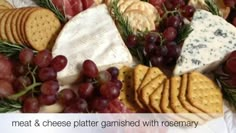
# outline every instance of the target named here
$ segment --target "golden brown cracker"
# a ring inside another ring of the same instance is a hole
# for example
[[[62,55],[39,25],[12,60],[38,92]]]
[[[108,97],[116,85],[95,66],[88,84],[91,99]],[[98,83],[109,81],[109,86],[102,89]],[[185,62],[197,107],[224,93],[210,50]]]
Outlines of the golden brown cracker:
[[[170,106],[170,82],[168,78],[166,81],[165,79],[163,91],[160,104],[161,111],[165,113],[172,113],[174,112]]]
[[[24,27],[24,25],[22,25],[22,22],[21,24],[23,16],[32,9],[30,8],[22,8],[18,11],[20,12],[16,19],[16,32],[20,42],[20,44],[28,45],[26,44],[24,44],[24,40],[23,36],[21,32],[21,27]]]
[[[12,5],[6,0],[0,0],[0,5],[3,6],[7,7],[9,9],[14,8],[13,5]]]
[[[8,7],[1,5],[0,6],[0,10],[10,9]]]
[[[8,11],[3,13],[3,15],[0,20],[0,38],[3,40],[9,41],[6,35],[5,27],[6,23],[6,21],[12,10],[10,10]]]
[[[210,115],[215,116],[215,114],[222,114],[223,112],[223,101],[222,94],[219,88],[214,82],[204,75],[198,72],[191,72],[189,75],[188,87],[187,88],[187,97],[189,101],[192,105],[196,107],[202,111],[207,113]]]
[[[27,18],[26,22],[25,23],[25,33],[27,41],[28,41],[33,48],[39,51],[46,49],[50,44],[57,36],[61,28],[61,26],[60,22],[53,12],[49,11],[51,10],[41,8],[41,9],[36,10],[31,13],[30,14]]]
[[[147,107],[149,104],[149,96],[161,85],[166,78],[166,76],[165,75],[161,75],[159,76],[154,79],[141,89],[141,93],[140,91],[139,96],[140,102],[141,100],[143,104]]]
[[[162,112],[160,106],[162,94],[164,86],[164,84],[165,82],[162,84],[151,94],[149,98],[150,102],[149,106],[151,107],[148,109],[153,110],[155,110],[151,112],[156,112],[161,113]]]
[[[192,113],[195,113],[200,117],[205,120],[209,120],[211,119],[210,116],[209,116],[199,109],[190,104],[186,96],[187,86],[188,78],[188,74],[184,74],[182,77],[181,86],[179,95],[179,99],[181,103],[184,107],[185,108]]]
[[[137,91],[143,80],[149,68],[149,67],[142,65],[137,65],[134,69],[134,87],[135,93],[134,91],[135,99],[136,103],[141,107],[139,108],[144,108],[142,104],[139,100],[138,98],[138,94]]]
[[[119,73],[118,78],[122,83],[123,85],[120,93],[119,98],[131,111],[136,112],[140,109],[139,108],[134,99],[134,83],[133,85],[134,78],[133,74],[134,72],[133,68],[132,68],[125,66],[121,68]]]
[[[23,44],[23,41],[22,43],[17,33],[17,21],[20,21],[16,19],[18,18],[18,17],[22,12],[23,8],[18,8],[20,9],[15,9],[17,10],[16,13],[13,14],[11,22],[11,30],[13,37],[17,44]]]
[[[16,42],[13,36],[12,27],[11,25],[14,14],[16,14],[17,11],[19,11],[15,9],[14,11],[13,9],[7,18],[5,26],[5,30],[7,39],[8,40],[13,43],[17,43]]]

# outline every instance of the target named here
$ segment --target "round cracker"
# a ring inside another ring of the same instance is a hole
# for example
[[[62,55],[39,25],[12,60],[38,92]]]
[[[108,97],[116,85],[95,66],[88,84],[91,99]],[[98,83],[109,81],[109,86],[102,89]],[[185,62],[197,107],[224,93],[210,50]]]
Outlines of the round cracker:
[[[13,43],[16,43],[15,39],[14,39],[12,31],[11,26],[12,19],[14,15],[18,10],[16,9],[17,10],[12,10],[8,17],[6,21],[5,28],[6,36],[9,41]]]
[[[155,21],[159,19],[160,17],[158,13],[158,12],[154,6],[147,2],[139,1],[132,3],[131,5],[126,8],[125,12],[127,12],[131,10],[139,10],[143,12],[144,12],[145,15],[149,17],[150,20],[155,22]]]
[[[138,0],[127,0],[123,2],[119,5],[119,9],[122,14],[129,6],[135,2],[140,1]]]
[[[138,10],[132,10],[128,11],[123,14],[125,18],[127,18],[130,25],[135,33],[138,31],[150,31],[155,29],[155,24],[152,20],[151,22],[147,16],[146,18],[146,16],[142,11]]]
[[[36,10],[30,14],[26,21],[24,26],[27,39],[32,47],[37,50],[40,51],[46,49],[53,39],[54,41],[60,30],[61,26],[60,22],[57,18],[54,13],[47,9],[40,8],[42,9]]]
[[[9,9],[8,7],[1,5],[0,6],[0,10]]]
[[[25,8],[19,8],[21,9],[17,9],[17,12],[13,14],[13,16],[11,22],[11,30],[13,37],[17,44],[23,44],[22,41],[21,42],[19,35],[18,37],[17,28],[17,22],[19,22],[18,17],[19,19],[19,16],[22,12],[24,9]]]
[[[25,44],[29,46],[30,46],[30,44],[27,39],[26,37],[25,30],[25,24],[27,19],[30,15],[32,13],[36,10],[40,9],[41,8],[32,7],[34,8],[30,7],[28,11],[26,12],[25,13],[22,17],[20,24],[21,22],[20,26],[21,24],[20,31],[20,32],[22,36],[23,40],[22,39],[23,43],[24,44]]]
[[[4,12],[2,18],[1,16],[0,25],[0,38],[3,40],[8,40],[8,38],[7,38],[5,29],[6,21],[8,17],[12,11],[13,10],[9,10],[9,11]]]
[[[32,9],[30,8],[23,8],[20,10],[20,14],[17,16],[16,25],[16,31],[17,35],[19,38],[20,44],[24,44],[24,43],[23,39],[24,41],[23,36],[21,33],[21,25],[22,27],[21,22],[24,15],[25,14]]]
[[[12,5],[6,0],[0,0],[0,5],[7,7],[9,9],[14,8],[13,5]]]

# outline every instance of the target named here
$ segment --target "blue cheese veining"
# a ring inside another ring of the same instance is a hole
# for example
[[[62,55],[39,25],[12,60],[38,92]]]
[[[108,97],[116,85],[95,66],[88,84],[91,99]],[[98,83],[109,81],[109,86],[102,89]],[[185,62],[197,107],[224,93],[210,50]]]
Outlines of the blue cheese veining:
[[[177,61],[177,64],[174,71],[174,75],[180,75],[191,71],[196,70],[204,72],[210,70],[216,66],[223,61],[228,54],[234,50],[236,50],[236,28],[221,17],[213,15],[209,12],[204,10],[197,10],[194,15],[191,24],[193,31],[189,35],[184,42],[180,56]]]

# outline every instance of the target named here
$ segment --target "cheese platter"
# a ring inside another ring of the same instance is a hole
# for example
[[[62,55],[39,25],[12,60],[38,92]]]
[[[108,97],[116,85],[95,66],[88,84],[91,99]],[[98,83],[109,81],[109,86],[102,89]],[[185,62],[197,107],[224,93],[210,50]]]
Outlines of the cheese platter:
[[[234,6],[236,1],[230,0],[131,0],[43,0],[7,0],[0,0],[0,7],[0,113],[17,111],[24,113],[52,112],[57,113],[176,113],[205,114],[195,116],[205,120],[224,115],[223,105],[225,100],[232,110],[236,107],[235,91],[236,81],[234,76],[236,72],[236,41],[236,19]]]

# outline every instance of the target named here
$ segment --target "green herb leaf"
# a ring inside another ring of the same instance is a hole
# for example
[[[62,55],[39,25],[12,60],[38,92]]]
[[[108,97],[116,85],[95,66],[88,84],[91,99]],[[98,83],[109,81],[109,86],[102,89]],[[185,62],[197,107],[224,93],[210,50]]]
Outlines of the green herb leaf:
[[[1,99],[0,102],[0,113],[3,113],[16,111],[22,108],[22,103],[18,101],[14,100],[6,99]]]
[[[9,42],[0,40],[0,53],[6,56],[11,57],[17,57],[19,53],[22,49],[27,48],[26,46],[18,44],[14,44]],[[35,53],[38,51],[34,51]]]
[[[220,16],[219,8],[217,6],[213,0],[205,0],[205,2],[209,11],[214,15],[216,15]]]
[[[188,36],[193,30],[194,29],[192,29],[190,24],[185,24],[180,30],[177,37],[177,43],[179,43],[185,40]]]
[[[37,4],[42,7],[45,8],[49,9],[50,10],[55,13],[55,14],[59,20],[63,23],[66,23],[67,21],[67,20],[64,15],[60,12],[58,8],[56,7],[55,6],[52,2],[51,0],[34,0],[36,3]]]

